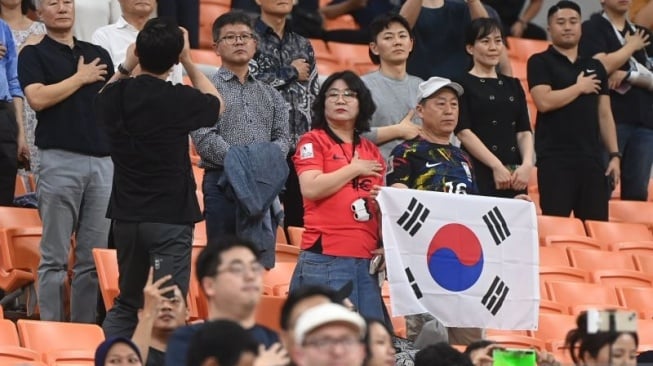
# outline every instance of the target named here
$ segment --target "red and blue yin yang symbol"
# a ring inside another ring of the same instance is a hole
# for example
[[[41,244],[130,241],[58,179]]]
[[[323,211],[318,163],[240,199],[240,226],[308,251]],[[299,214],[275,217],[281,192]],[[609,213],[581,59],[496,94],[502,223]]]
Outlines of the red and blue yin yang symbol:
[[[476,235],[466,226],[459,224],[446,224],[437,231],[430,243],[427,254],[427,264],[431,277],[443,288],[455,292],[463,291],[474,285],[482,273],[484,262],[482,246]]]

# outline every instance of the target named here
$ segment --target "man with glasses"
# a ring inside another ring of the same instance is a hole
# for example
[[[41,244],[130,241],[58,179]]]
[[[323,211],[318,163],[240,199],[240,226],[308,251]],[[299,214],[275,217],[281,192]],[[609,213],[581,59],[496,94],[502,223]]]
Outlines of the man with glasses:
[[[297,320],[294,332],[295,345],[292,356],[294,362],[299,366],[319,366],[326,365],[361,366],[365,357],[365,347],[362,341],[366,330],[365,320],[358,314],[349,310],[343,306],[333,303],[325,303],[313,307],[305,311]]]
[[[213,34],[216,53],[222,58],[222,66],[213,77],[213,82],[224,98],[226,108],[223,114],[216,118],[216,126],[198,129],[190,134],[201,158],[200,166],[205,169],[203,188],[207,237],[209,242],[223,235],[236,235],[238,202],[218,184],[225,171],[225,158],[229,149],[235,146],[251,146],[257,143],[271,142],[279,147],[281,164],[286,165],[285,157],[288,152],[288,106],[280,93],[271,86],[255,79],[249,72],[249,63],[256,50],[257,42],[250,24],[250,18],[243,13],[234,11],[224,14],[217,18],[213,25]],[[224,175],[228,177],[233,173],[239,173],[232,170]],[[276,156],[269,156],[270,164]],[[257,236],[257,244],[261,245]]]
[[[267,349],[258,353],[264,365],[286,365],[289,360],[286,352],[281,345],[277,334],[269,328],[256,324],[255,319],[256,310],[261,296],[263,267],[259,260],[259,252],[253,243],[233,237],[225,237],[223,240],[209,243],[199,255],[196,262],[196,275],[202,289],[208,301],[208,320],[225,319],[235,321],[248,331],[259,344]],[[166,355],[166,365],[173,366],[186,365],[187,352],[191,338],[200,328],[201,323],[177,329],[169,339]]]

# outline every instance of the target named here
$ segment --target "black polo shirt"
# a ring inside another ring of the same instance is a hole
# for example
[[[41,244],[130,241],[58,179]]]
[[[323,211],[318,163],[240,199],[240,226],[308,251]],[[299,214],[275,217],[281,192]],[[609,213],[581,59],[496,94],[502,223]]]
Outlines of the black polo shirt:
[[[105,128],[109,136],[111,155],[114,165],[113,186],[107,214],[109,218],[131,221],[173,224],[189,224],[203,220],[196,196],[196,187],[189,156],[189,132],[198,128],[214,126],[218,118],[220,103],[218,98],[185,85],[175,85],[148,75],[143,75],[119,81],[107,86],[96,98],[96,108],[99,124]]]
[[[624,94],[621,94],[613,90],[610,91],[612,109],[616,123],[624,123],[644,126],[649,128],[653,128],[653,92],[642,88],[633,87]],[[591,57],[598,53],[611,53],[620,49],[622,45],[615,32],[613,27],[609,21],[599,14],[595,14],[582,24],[582,35],[579,47],[580,53],[587,57]],[[633,55],[642,65],[646,65],[647,53],[645,50],[640,50]],[[621,70],[628,71],[630,67],[628,61],[619,67]],[[653,57],[653,45],[647,46],[648,56]],[[645,29],[641,27],[636,27],[639,29]],[[650,31],[646,31],[651,35]]]
[[[41,149],[59,149],[96,156],[109,156],[109,148],[106,136],[102,130],[97,125],[93,108],[93,99],[106,82],[99,81],[91,84],[84,85],[69,97],[57,104],[36,113],[38,121],[35,134],[35,143]],[[79,58],[83,56],[86,64],[100,57],[100,62],[107,65],[106,81],[113,75],[114,67],[108,52],[99,46],[75,39],[73,48],[56,41],[46,35],[40,43],[24,47],[19,55],[18,74],[21,85],[23,89],[32,84],[37,83],[48,85],[59,83],[76,73]]]
[[[538,160],[550,157],[579,158],[600,158],[603,149],[600,140],[598,109],[599,94],[583,94],[570,103],[559,109],[544,113],[538,111],[535,132],[535,149]],[[588,74],[596,74],[601,81],[601,95],[608,95],[608,89],[606,70],[598,60],[579,56],[573,64],[568,58],[557,51],[552,45],[546,51],[533,55],[528,61],[527,70],[529,89],[541,85],[549,85],[554,90],[564,89],[576,83],[578,75],[582,71]]]

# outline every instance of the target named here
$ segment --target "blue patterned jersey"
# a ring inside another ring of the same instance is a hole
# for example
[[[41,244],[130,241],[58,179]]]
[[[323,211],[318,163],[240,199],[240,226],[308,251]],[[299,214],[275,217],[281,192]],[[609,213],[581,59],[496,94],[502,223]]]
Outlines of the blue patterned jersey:
[[[463,150],[450,144],[444,145],[429,142],[420,137],[406,141],[395,147],[392,152],[388,164],[388,172],[386,176],[386,182],[388,186],[397,183],[403,184],[413,189],[466,194],[477,194],[472,164],[469,157]]]

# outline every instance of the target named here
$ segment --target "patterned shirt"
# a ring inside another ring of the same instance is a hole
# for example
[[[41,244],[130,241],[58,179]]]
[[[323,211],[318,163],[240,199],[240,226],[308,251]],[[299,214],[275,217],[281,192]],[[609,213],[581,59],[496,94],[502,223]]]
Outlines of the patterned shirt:
[[[395,147],[392,152],[386,178],[388,186],[398,182],[412,189],[465,194],[478,194],[474,178],[473,168],[469,157],[463,150],[450,144],[444,145],[429,142],[420,137],[407,141]]]
[[[201,158],[200,166],[204,168],[215,168],[222,167],[224,158],[230,145],[245,145],[257,142],[264,142],[271,141],[279,145],[284,156],[288,153],[288,110],[281,94],[269,85],[255,79],[249,73],[244,83],[240,82],[237,76],[225,67],[221,67],[213,76],[212,81],[223,97],[225,110],[218,120],[215,126],[201,129],[191,132],[192,139]]]
[[[255,31],[259,38],[256,56],[250,62],[250,69],[255,78],[276,88],[283,96],[287,103],[289,111],[290,144],[291,150],[295,148],[300,136],[309,130],[311,122],[311,107],[319,89],[314,51],[309,41],[305,38],[289,30],[288,23],[284,29],[283,39],[279,37],[272,28],[267,25],[258,18],[255,25]],[[290,64],[294,59],[306,59],[310,66],[309,79],[305,81],[298,81],[298,71]]]

